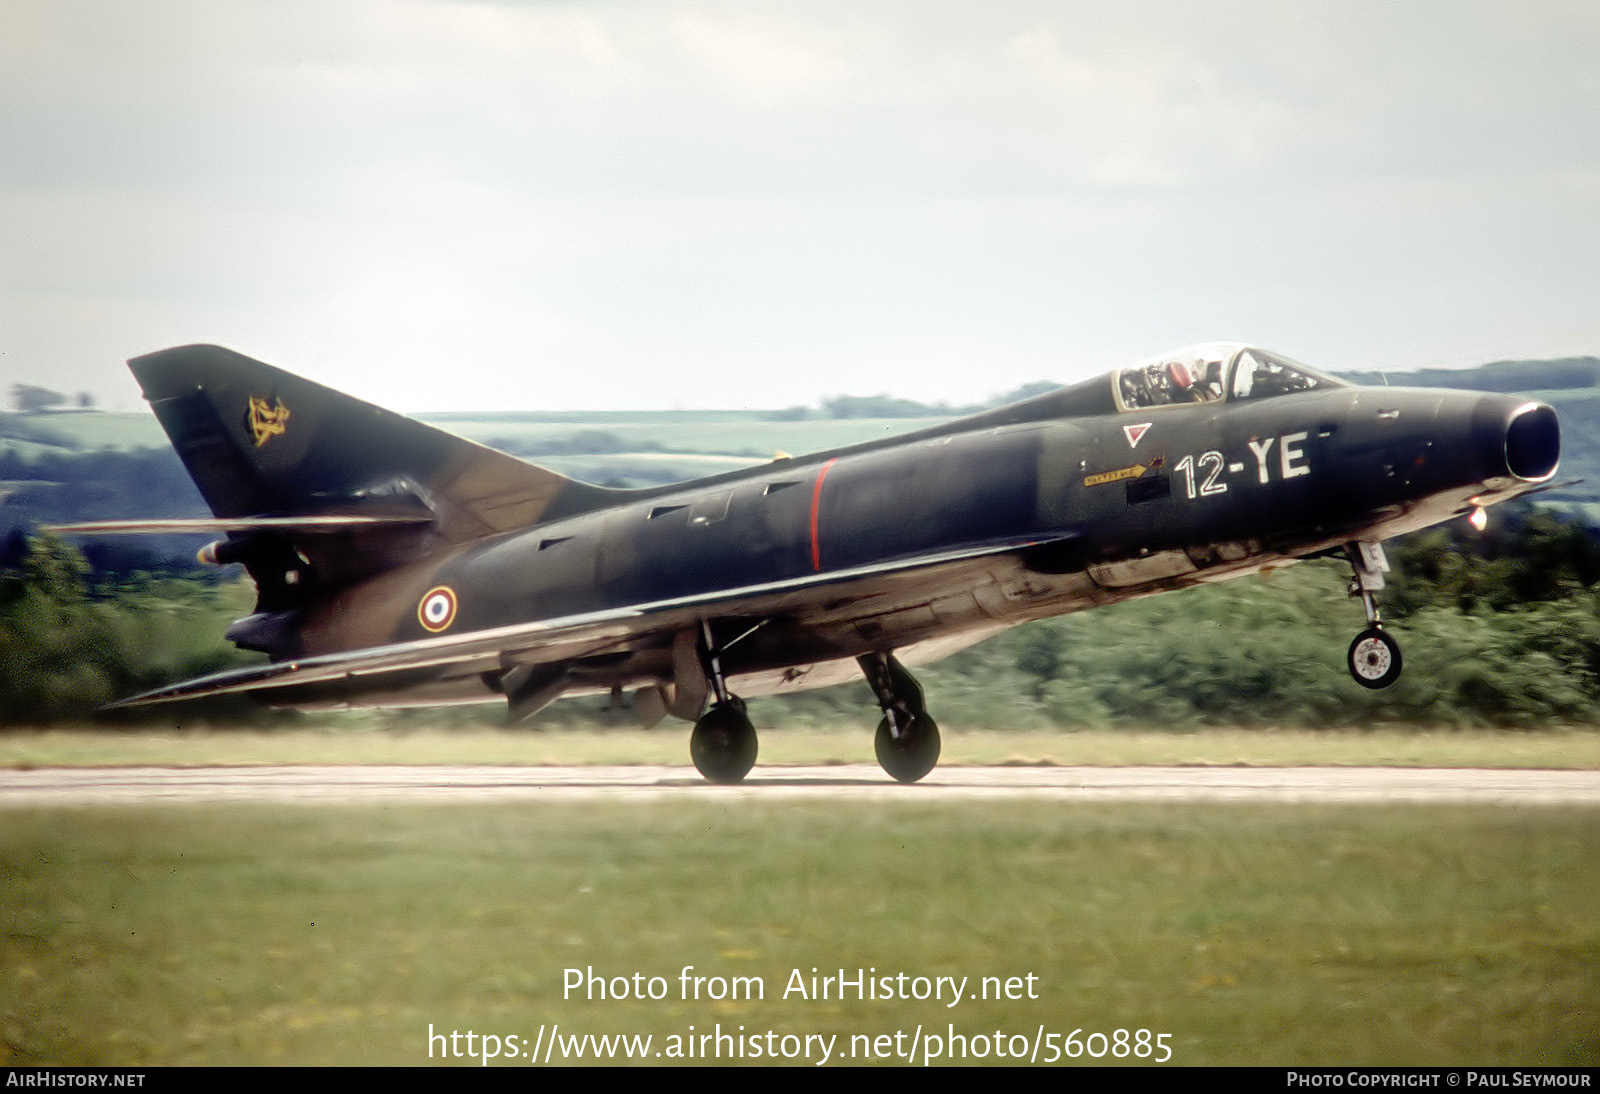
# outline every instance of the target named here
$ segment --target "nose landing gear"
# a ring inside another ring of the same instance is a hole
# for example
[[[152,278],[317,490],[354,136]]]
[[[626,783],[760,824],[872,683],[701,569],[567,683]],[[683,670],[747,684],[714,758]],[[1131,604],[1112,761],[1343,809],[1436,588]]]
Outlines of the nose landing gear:
[[[1402,658],[1399,644],[1382,626],[1375,594],[1384,587],[1384,572],[1390,569],[1380,543],[1365,541],[1345,545],[1345,553],[1355,573],[1348,589],[1351,597],[1361,597],[1368,626],[1352,642],[1347,655],[1347,667],[1357,683],[1369,689],[1386,688],[1399,678],[1402,668]]]

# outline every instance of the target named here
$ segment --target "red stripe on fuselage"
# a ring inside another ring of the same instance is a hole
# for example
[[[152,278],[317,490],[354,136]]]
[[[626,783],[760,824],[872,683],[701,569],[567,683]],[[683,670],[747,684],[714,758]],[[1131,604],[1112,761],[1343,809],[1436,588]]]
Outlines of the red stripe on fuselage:
[[[823,482],[836,460],[830,459],[820,469],[814,488],[810,512],[810,530],[811,558],[814,571],[821,571],[820,555],[819,528],[818,519]]]

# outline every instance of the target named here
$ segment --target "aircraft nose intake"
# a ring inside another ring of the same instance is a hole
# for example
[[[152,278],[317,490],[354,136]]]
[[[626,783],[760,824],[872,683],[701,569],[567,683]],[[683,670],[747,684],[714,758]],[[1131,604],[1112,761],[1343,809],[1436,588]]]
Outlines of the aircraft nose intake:
[[[1511,474],[1524,481],[1539,482],[1554,476],[1559,461],[1560,443],[1559,424],[1554,410],[1546,404],[1530,402],[1517,407],[1512,413],[1504,432],[1504,451],[1506,466]]]

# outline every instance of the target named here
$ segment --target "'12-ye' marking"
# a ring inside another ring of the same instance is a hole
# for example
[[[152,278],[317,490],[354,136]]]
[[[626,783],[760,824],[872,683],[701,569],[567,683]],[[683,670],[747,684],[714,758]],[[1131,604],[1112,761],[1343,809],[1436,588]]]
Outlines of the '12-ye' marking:
[[[1223,479],[1224,472],[1237,473],[1244,470],[1245,464],[1241,462],[1229,463],[1219,451],[1211,450],[1198,456],[1186,455],[1174,465],[1174,471],[1183,477],[1186,497],[1190,500],[1227,493],[1228,485]],[[1247,443],[1256,460],[1258,483],[1267,484],[1271,481],[1272,460],[1271,454],[1275,444],[1278,450],[1277,467],[1279,478],[1285,480],[1309,474],[1311,470],[1305,452],[1299,447],[1308,437],[1307,431]]]

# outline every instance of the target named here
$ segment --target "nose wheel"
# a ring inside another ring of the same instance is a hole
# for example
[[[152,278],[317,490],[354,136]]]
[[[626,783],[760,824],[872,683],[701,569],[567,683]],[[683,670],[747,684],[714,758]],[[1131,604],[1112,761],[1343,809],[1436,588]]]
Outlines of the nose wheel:
[[[1388,687],[1399,678],[1403,666],[1399,643],[1382,627],[1376,595],[1385,585],[1383,574],[1390,568],[1380,543],[1373,542],[1345,544],[1345,552],[1354,573],[1348,595],[1362,599],[1367,626],[1352,642],[1347,655],[1347,666],[1354,680],[1363,687],[1376,690]]]
[[[1369,689],[1384,689],[1398,679],[1402,668],[1402,658],[1400,648],[1396,640],[1380,627],[1375,625],[1361,632],[1353,641],[1348,652],[1348,668],[1356,682]]]

